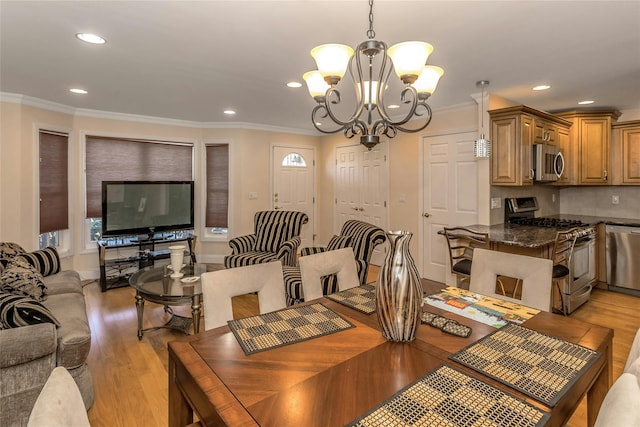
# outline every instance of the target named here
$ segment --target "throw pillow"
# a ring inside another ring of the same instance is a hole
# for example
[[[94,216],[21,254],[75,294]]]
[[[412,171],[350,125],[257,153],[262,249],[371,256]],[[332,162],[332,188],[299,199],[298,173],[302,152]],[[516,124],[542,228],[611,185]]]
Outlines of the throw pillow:
[[[57,327],[61,326],[57,320],[49,310],[37,301],[30,297],[22,295],[17,295],[9,293],[0,293],[0,322],[3,328],[11,328],[42,323],[53,323]]]
[[[43,280],[43,276],[32,266],[25,260],[19,257],[17,257],[11,260],[0,276],[0,290],[21,295],[30,296],[36,300],[41,301],[45,298],[46,290],[46,286]]]
[[[255,251],[266,252],[277,252],[284,238],[285,227],[285,223],[276,223],[264,222],[259,224],[256,233],[256,241],[254,249]]]
[[[342,249],[348,247],[350,247],[351,243],[351,236],[340,236],[334,235],[330,240],[327,246],[327,250],[331,251],[332,250]]]
[[[21,246],[16,243],[10,242],[0,242],[0,259],[10,259],[19,254],[26,252]]]
[[[16,256],[24,259],[40,273],[44,276],[46,276],[60,272],[60,259],[56,249],[50,246],[42,250],[35,251],[30,253],[23,253]]]

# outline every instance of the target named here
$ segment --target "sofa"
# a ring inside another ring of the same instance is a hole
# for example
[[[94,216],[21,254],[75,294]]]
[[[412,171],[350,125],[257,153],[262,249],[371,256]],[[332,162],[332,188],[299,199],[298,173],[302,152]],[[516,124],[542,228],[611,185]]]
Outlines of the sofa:
[[[61,366],[67,369],[78,386],[86,409],[90,409],[94,399],[92,376],[86,363],[91,343],[91,335],[80,276],[75,270],[60,271],[60,260],[54,248],[29,253],[14,243],[0,243],[0,426],[26,426],[31,411],[44,385],[55,367]],[[31,282],[18,274],[11,274],[13,266],[24,264],[24,260],[40,265],[40,274]],[[17,276],[21,277],[21,285],[11,288],[12,282]],[[40,297],[32,295],[34,291],[43,293]]]

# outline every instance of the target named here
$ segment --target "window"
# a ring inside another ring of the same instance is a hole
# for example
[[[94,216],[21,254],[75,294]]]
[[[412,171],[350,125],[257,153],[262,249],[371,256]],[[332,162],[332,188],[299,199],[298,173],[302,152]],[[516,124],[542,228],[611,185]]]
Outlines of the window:
[[[50,246],[62,246],[62,231],[69,229],[68,188],[68,134],[44,130],[39,130],[39,245],[40,249]]]
[[[86,136],[86,228],[88,235],[88,243],[99,239],[101,234],[102,198],[102,181],[153,180],[183,180],[188,181],[193,180],[193,145],[189,143],[103,137],[97,136]]]
[[[228,231],[228,214],[229,192],[229,144],[211,144],[206,146],[206,208],[205,225],[209,233],[216,235],[226,235]]]
[[[303,156],[297,153],[290,153],[284,158],[282,162],[282,166],[297,167],[305,167],[307,166]]]

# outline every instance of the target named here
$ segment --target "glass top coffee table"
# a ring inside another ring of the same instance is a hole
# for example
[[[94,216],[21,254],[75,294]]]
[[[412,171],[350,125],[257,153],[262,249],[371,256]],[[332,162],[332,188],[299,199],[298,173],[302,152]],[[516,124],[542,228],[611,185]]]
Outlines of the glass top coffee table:
[[[169,266],[155,267],[147,267],[133,274],[129,280],[130,285],[136,290],[136,303],[138,326],[138,339],[142,338],[144,332],[164,328],[176,329],[188,335],[192,323],[194,334],[199,333],[199,328],[201,309],[202,291],[200,275],[207,271],[207,264],[185,265],[182,269],[183,276],[179,278],[169,277],[173,272]],[[172,315],[167,323],[161,326],[143,329],[144,301],[148,301],[166,306],[164,310]],[[192,317],[188,318],[173,313],[171,306],[190,305],[191,305]]]

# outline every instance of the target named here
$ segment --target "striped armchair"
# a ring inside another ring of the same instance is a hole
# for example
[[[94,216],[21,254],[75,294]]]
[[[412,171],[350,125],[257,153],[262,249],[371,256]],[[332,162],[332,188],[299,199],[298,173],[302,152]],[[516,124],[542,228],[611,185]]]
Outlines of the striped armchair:
[[[374,248],[378,245],[386,241],[386,234],[382,229],[374,225],[358,220],[349,220],[344,223],[339,236],[334,236],[326,247],[307,247],[301,249],[301,256],[309,255],[350,246],[354,253],[357,271],[360,284],[366,284],[369,264]],[[302,282],[299,266],[283,266],[287,301],[287,305],[292,305],[305,301],[302,292]],[[336,275],[330,275],[323,278],[322,283],[324,295],[332,294],[338,290]]]
[[[292,211],[272,210],[257,212],[254,217],[254,233],[233,238],[228,242],[232,250],[231,255],[225,257],[224,262],[226,268],[230,268],[270,262],[280,260],[284,266],[296,266],[296,254],[301,241],[300,237],[302,226],[308,222],[308,215],[302,212]]]

